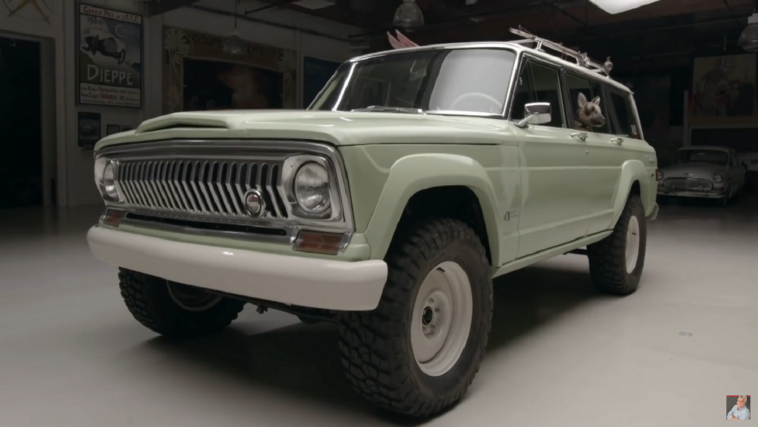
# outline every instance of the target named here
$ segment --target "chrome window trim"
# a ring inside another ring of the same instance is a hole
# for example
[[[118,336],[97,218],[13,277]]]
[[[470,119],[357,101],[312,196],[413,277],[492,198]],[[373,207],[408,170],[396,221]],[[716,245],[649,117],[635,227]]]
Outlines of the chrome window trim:
[[[565,84],[563,74],[567,70],[560,64],[539,56],[527,51],[528,52],[520,52],[518,59],[518,63],[511,81],[512,83],[521,76],[521,73],[530,60],[542,66],[556,69],[559,73],[558,78],[561,96],[559,101],[565,104],[565,95],[568,89]],[[516,122],[521,119],[513,119],[512,100],[515,98],[517,86],[513,85],[512,92],[509,92],[509,103],[508,108],[504,115],[505,119],[512,122]],[[555,129],[571,129],[570,123],[573,118],[569,113],[571,106],[561,105],[562,110],[562,120],[565,122],[561,128],[555,127]]]
[[[486,49],[493,49],[506,50],[514,53],[514,63],[511,72],[511,79],[506,90],[505,98],[503,101],[503,107],[501,113],[490,113],[470,111],[445,110],[435,111],[424,111],[424,114],[448,116],[462,116],[501,119],[505,119],[511,102],[511,96],[514,86],[514,79],[519,66],[522,50],[518,47],[501,43],[464,43],[466,44],[443,45],[437,45],[400,49],[380,52],[366,55],[350,59],[344,64],[349,64],[350,68],[349,76],[344,84],[347,85],[351,78],[355,67],[358,62],[395,54],[406,54],[415,51],[443,50]],[[339,72],[335,72],[310,105],[307,110],[312,110],[315,103],[323,93],[326,88],[336,77]],[[333,108],[328,111],[344,111]],[[344,92],[344,87],[339,98],[341,99]]]
[[[332,193],[337,196],[341,215],[327,220],[302,218],[291,215],[287,218],[253,218],[241,220],[219,216],[194,216],[186,211],[170,212],[141,209],[130,204],[105,201],[106,206],[140,214],[213,223],[226,223],[285,229],[292,233],[287,239],[293,242],[299,229],[306,229],[316,231],[354,233],[354,219],[345,167],[341,156],[335,147],[324,143],[303,141],[253,140],[223,139],[173,139],[171,140],[144,142],[105,147],[94,154],[96,159],[103,157],[118,161],[155,159],[158,164],[160,160],[171,159],[182,160],[201,159],[205,161],[222,160],[242,160],[279,162],[283,164],[285,159],[294,155],[308,155],[322,158],[328,166],[330,176],[335,179],[336,187]],[[284,181],[280,179],[276,188],[263,189],[269,191],[277,190],[287,201]],[[250,238],[258,236],[250,234]],[[286,206],[287,210],[291,211],[290,207]]]
[[[384,56],[414,52],[420,52],[430,50],[478,49],[508,49],[514,51],[519,55],[523,53],[527,53],[569,70],[581,73],[588,76],[600,77],[604,83],[606,83],[623,92],[633,94],[633,92],[626,86],[610,77],[600,75],[576,64],[562,59],[558,56],[535,49],[525,45],[533,42],[531,40],[517,40],[513,41],[494,41],[472,42],[452,43],[431,45],[389,50],[367,54],[353,58],[347,61],[349,63],[359,62],[365,60],[379,58]]]

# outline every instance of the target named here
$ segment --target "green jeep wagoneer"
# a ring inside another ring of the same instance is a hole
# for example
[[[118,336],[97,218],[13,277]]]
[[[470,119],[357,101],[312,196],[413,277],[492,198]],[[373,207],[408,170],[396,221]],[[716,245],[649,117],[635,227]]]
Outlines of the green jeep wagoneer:
[[[646,223],[657,215],[656,151],[643,139],[633,95],[626,87],[611,79],[606,70],[583,55],[536,37],[516,42],[452,44],[401,49],[358,57],[342,65],[308,110],[184,112],[147,120],[135,130],[106,137],[95,146],[95,180],[107,208],[99,222],[87,233],[94,256],[119,267],[120,288],[127,307],[138,321],[161,335],[184,338],[217,332],[233,321],[246,303],[296,314],[305,322],[330,321],[338,324],[341,358],[348,379],[363,396],[388,410],[416,417],[430,417],[460,401],[479,369],[492,324],[493,278],[557,255],[573,252],[588,255],[591,277],[600,290],[622,296],[637,290],[645,259]]]

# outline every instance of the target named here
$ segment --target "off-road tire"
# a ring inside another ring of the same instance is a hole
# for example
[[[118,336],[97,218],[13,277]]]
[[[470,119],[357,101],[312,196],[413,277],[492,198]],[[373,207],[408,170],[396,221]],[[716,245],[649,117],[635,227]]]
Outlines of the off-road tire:
[[[607,293],[622,296],[630,295],[637,290],[644,266],[646,247],[646,219],[642,203],[638,195],[632,194],[628,199],[620,217],[611,235],[600,241],[588,246],[588,254],[591,277],[597,288]],[[627,232],[632,215],[636,217],[639,223],[640,238],[639,243],[639,251],[635,268],[629,273],[627,272],[626,259],[626,248]]]
[[[474,231],[463,222],[451,219],[428,219],[404,230],[398,231],[385,259],[389,267],[388,278],[380,303],[374,311],[345,313],[339,324],[341,358],[347,377],[357,391],[370,401],[390,411],[411,417],[422,418],[434,415],[452,406],[462,398],[477,373],[484,355],[491,326],[493,301],[491,272],[484,247]],[[469,335],[462,353],[453,367],[441,376],[432,377],[422,372],[415,359],[410,337],[411,318],[418,290],[429,272],[443,261],[454,261],[462,267],[469,279],[473,300],[473,314]]]
[[[229,325],[236,318],[244,306],[244,302],[227,298],[223,298],[212,307],[204,311],[188,311],[178,305],[170,296],[166,280],[153,276],[121,268],[119,274],[121,294],[127,307],[136,320],[146,327],[161,335],[172,338],[191,338],[203,336],[218,332]]]

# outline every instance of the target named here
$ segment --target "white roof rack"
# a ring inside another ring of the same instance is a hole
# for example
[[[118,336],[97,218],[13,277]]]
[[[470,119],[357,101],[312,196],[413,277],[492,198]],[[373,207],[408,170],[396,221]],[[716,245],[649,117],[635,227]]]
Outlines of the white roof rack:
[[[520,29],[511,28],[510,32],[523,38],[526,40],[519,40],[511,42],[512,43],[527,45],[534,44],[533,48],[546,53],[551,53],[564,59],[567,57],[572,58],[577,64],[601,75],[609,77],[613,66],[609,59],[603,64],[589,58],[586,53],[575,51],[560,44],[536,36]],[[545,48],[550,50],[553,52],[548,52]]]

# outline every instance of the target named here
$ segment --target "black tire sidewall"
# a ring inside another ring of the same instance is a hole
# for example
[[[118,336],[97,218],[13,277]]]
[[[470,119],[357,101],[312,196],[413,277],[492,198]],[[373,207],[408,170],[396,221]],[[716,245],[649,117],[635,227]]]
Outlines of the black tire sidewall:
[[[164,279],[122,268],[119,273],[121,292],[127,307],[136,319],[145,326],[162,335],[173,338],[190,338],[212,334],[229,325],[237,316],[244,306],[244,302],[224,297],[212,307],[203,311],[190,311],[183,308],[176,303],[171,296],[168,289],[168,282]]]
[[[647,227],[644,209],[641,201],[638,195],[632,194],[629,198],[611,234],[603,240],[588,246],[588,254],[591,275],[594,283],[601,291],[620,296],[630,295],[637,290],[644,266],[646,253]],[[636,218],[639,224],[639,250],[636,264],[632,272],[627,272],[626,258],[627,233],[632,216]]]

